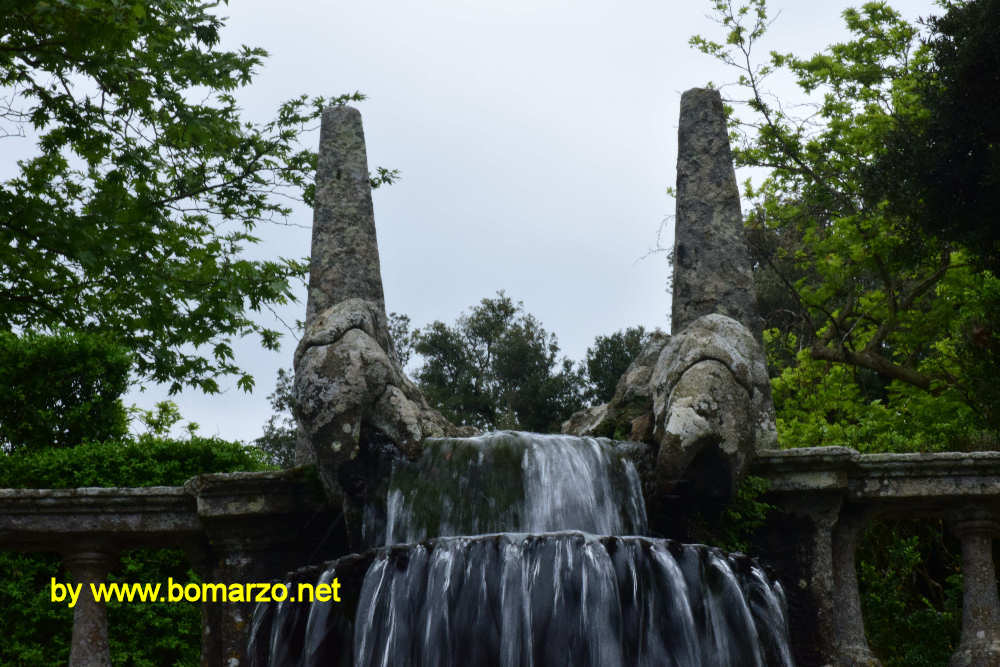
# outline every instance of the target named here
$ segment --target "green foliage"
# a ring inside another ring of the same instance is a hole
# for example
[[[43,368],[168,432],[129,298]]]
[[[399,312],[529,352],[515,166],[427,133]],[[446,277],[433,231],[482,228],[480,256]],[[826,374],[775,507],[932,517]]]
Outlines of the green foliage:
[[[0,645],[0,663],[14,667],[63,666],[68,663],[73,612],[67,605],[50,602],[51,578],[63,583],[72,580],[57,556],[49,554],[22,554],[0,551],[0,600],[4,610],[0,615],[0,629],[5,639]],[[200,664],[201,614],[199,604],[158,603],[134,604],[112,602],[107,605],[110,647],[112,664],[136,667],[193,666]],[[109,582],[139,582],[162,583],[169,577],[181,582],[198,581],[181,550],[135,550],[124,553],[117,568],[108,578]]]
[[[910,170],[911,180],[889,178],[885,157],[892,141],[923,146],[911,136],[899,138],[911,120],[933,115],[922,92],[938,89],[947,66],[940,63],[942,44],[958,45],[955,35],[933,34],[920,43],[920,31],[882,2],[843,12],[851,38],[809,58],[771,52],[768,64],[755,65],[751,52],[765,33],[767,14],[763,0],[753,0],[742,8],[718,1],[715,8],[728,37],[724,43],[694,37],[693,44],[738,69],[748,119],[740,119],[735,106],[730,119],[736,164],[770,169],[763,181],[745,185],[751,203],[746,222],[753,249],[761,306],[772,328],[768,361],[786,412],[780,436],[787,445],[847,444],[869,450],[967,448],[993,442],[1000,427],[1000,391],[984,379],[995,374],[1000,346],[1000,322],[996,320],[1000,297],[995,276],[970,259],[970,252],[928,235],[914,212],[924,206],[918,197],[908,208],[894,203],[913,190],[908,183],[928,177],[923,164],[914,160],[893,162],[894,168]],[[763,94],[763,81],[780,68],[793,76],[808,99],[809,116],[795,117],[785,110],[798,106]],[[943,19],[928,22],[932,30],[954,25]],[[819,399],[805,391],[810,386],[824,389]],[[825,379],[819,375],[836,366],[842,368]],[[964,11],[977,3],[960,3]]]
[[[255,440],[252,444],[263,452],[269,462],[280,467],[287,468],[294,465],[298,428],[292,412],[293,400],[292,392],[294,376],[291,370],[279,369],[275,390],[268,396],[273,412],[265,424],[263,435]]]
[[[859,585],[870,645],[877,655],[883,656],[886,667],[928,667],[947,664],[958,642],[961,622],[962,586],[959,551],[940,522],[898,523],[872,525],[858,546]]]
[[[107,605],[111,659],[112,664],[139,667],[159,667],[163,665],[194,666],[200,664],[202,623],[201,605],[194,603],[180,603],[158,602],[141,604],[112,602]],[[108,577],[109,582],[162,584],[169,578],[184,583],[202,581],[191,568],[183,551],[164,549],[160,550],[134,550],[123,554],[120,564]]]
[[[262,469],[261,456],[237,443],[201,438],[177,441],[147,435],[132,441],[89,443],[72,448],[32,451],[0,457],[0,488],[70,488],[86,486],[131,486],[180,485],[195,474]],[[51,577],[65,583],[69,579],[57,556],[0,552],[0,631],[5,639],[0,644],[0,664],[22,666],[67,664],[73,611],[48,599]],[[158,603],[148,604],[113,604],[108,604],[109,630],[113,664],[151,667],[200,664],[201,611],[198,605]],[[197,581],[183,553],[175,550],[139,551],[126,552],[109,581],[134,582]]]
[[[749,542],[754,533],[765,524],[769,512],[774,511],[774,506],[761,500],[769,487],[769,480],[754,476],[746,476],[739,484],[733,500],[725,509],[718,527],[720,539],[719,545],[728,550],[746,552],[749,548]]]
[[[926,40],[929,59],[908,91],[915,103],[900,116],[868,173],[869,197],[886,199],[924,232],[940,239],[959,244],[982,265],[995,271],[1000,270],[1000,229],[989,223],[1000,206],[1000,118],[995,110],[1000,106],[1000,44],[995,37],[1000,31],[1000,0],[967,0],[945,3],[946,13],[926,21],[930,34]]]
[[[762,499],[769,487],[769,480],[754,476],[747,476],[740,481],[734,496],[718,517],[707,517],[696,513],[689,527],[692,540],[719,547],[726,551],[749,553],[751,542],[755,533],[766,523],[769,513],[776,508]]]
[[[619,380],[632,362],[639,354],[649,335],[641,325],[618,331],[607,336],[597,336],[592,346],[587,349],[584,366],[588,383],[587,397],[590,402],[597,404],[609,402],[614,394]]]
[[[311,202],[316,154],[299,148],[298,137],[326,105],[362,99],[357,93],[331,99],[299,97],[279,105],[273,119],[259,125],[242,119],[233,92],[249,83],[266,55],[262,48],[218,49],[223,21],[217,15],[218,1],[179,0],[175,2],[80,0],[72,2],[6,2],[0,12],[0,89],[0,137],[37,137],[35,155],[18,163],[19,173],[0,187],[0,330],[102,331],[134,352],[134,369],[142,378],[169,383],[173,392],[188,384],[215,393],[219,375],[237,375],[237,386],[249,391],[254,379],[235,364],[232,338],[255,334],[266,349],[277,349],[279,333],[256,322],[251,313],[292,299],[289,281],[304,276],[307,264],[295,259],[249,260],[243,248],[257,242],[253,229],[262,222],[283,222],[288,215],[287,196]],[[396,173],[380,169],[375,182],[391,182]]]
[[[406,366],[415,351],[425,361],[415,372],[422,389],[452,421],[481,425],[486,428],[518,428],[522,422],[530,430],[558,430],[562,420],[582,407],[585,397],[594,403],[610,400],[619,379],[650,336],[641,325],[596,338],[582,367],[574,370],[572,362],[564,358],[557,366],[554,362],[558,349],[554,336],[548,337],[535,319],[501,293],[496,300],[486,299],[453,328],[436,321],[423,331],[410,329],[410,317],[396,313],[389,314],[390,335],[400,364]],[[275,390],[269,397],[273,411],[254,445],[266,453],[271,462],[284,468],[293,464],[298,429],[292,411],[292,370],[280,369]],[[606,436],[627,440],[633,411],[626,409],[621,418],[622,428]],[[468,318],[476,314],[474,329],[463,327]]]
[[[487,429],[512,428],[543,432],[557,431],[561,422],[582,406],[583,380],[569,359],[558,360],[559,347],[555,335],[549,334],[533,316],[525,312],[520,302],[516,304],[501,291],[495,299],[485,298],[452,326],[437,321],[413,333],[414,349],[425,361],[415,372],[415,377],[431,403],[451,420]]]
[[[133,440],[86,443],[72,448],[48,449],[0,457],[0,488],[69,488],[93,486],[139,487],[161,485],[180,485],[193,476],[207,472],[263,469],[265,465],[261,453],[240,443],[211,438],[193,437],[187,440],[176,440],[144,435]]]
[[[23,554],[0,550],[0,604],[3,610],[0,614],[0,631],[5,639],[0,644],[0,663],[17,667],[68,665],[73,612],[64,604],[53,604],[50,600],[50,584],[52,576],[62,582],[68,581],[68,575],[62,567],[59,556],[51,554]]]
[[[75,446],[84,440],[101,440],[125,435],[128,418],[119,398],[126,388],[131,359],[126,350],[95,334],[75,334],[64,332],[50,336],[28,334],[20,337],[0,330],[0,450],[6,452]]]
[[[410,329],[411,322],[409,316],[393,312],[388,315],[388,321],[390,337],[398,360],[403,368],[408,364],[413,352],[413,347],[415,343],[414,334]]]
[[[134,405],[129,408],[130,415],[141,423],[146,430],[147,434],[158,437],[166,437],[170,434],[171,428],[183,419],[178,406],[175,402],[167,400],[157,402],[151,410],[142,409]],[[183,428],[187,433],[192,438],[200,427],[196,422],[188,422]]]
[[[781,445],[785,447],[846,446],[864,453],[938,451],[976,448],[978,435],[975,425],[978,419],[964,398],[954,390],[945,390],[938,394],[929,393],[899,381],[881,382],[878,376],[855,367],[813,359],[807,350],[800,350],[795,356],[796,365],[788,365],[771,381]],[[776,329],[764,331],[770,352],[781,335]],[[795,336],[789,335],[784,340],[789,346],[795,347]]]
[[[744,187],[750,203],[745,220],[754,258],[759,301],[769,324],[764,336],[782,446],[846,445],[867,453],[995,448],[1000,427],[1000,391],[995,380],[1000,356],[1000,282],[989,269],[999,257],[994,219],[997,207],[997,96],[1000,89],[1000,50],[995,39],[998,3],[994,0],[949,1],[946,14],[915,27],[885,3],[870,2],[842,13],[851,37],[808,58],[772,52],[763,65],[752,57],[769,25],[765,0],[751,0],[743,5],[713,1],[725,38],[717,42],[696,36],[692,45],[739,70],[736,98],[728,101],[736,165],[763,167],[768,175]],[[858,554],[864,613],[871,646],[887,665],[945,665],[957,639],[960,591],[956,557],[940,524],[924,522],[917,528],[872,529]],[[804,104],[766,94],[766,78],[779,70],[791,75],[804,95]]]
[[[895,380],[934,395],[952,389],[976,402],[977,398],[961,387],[961,375],[946,352],[951,346],[952,298],[969,276],[966,264],[952,247],[915,238],[910,220],[882,200],[871,199],[866,179],[867,167],[882,149],[898,117],[916,113],[913,90],[930,60],[927,48],[917,43],[919,32],[885,4],[871,3],[843,14],[852,39],[808,58],[772,53],[766,65],[755,65],[750,51],[763,36],[768,17],[762,0],[755,0],[742,9],[718,2],[719,19],[728,33],[725,44],[696,38],[695,45],[738,68],[748,119],[730,117],[737,165],[767,167],[770,173],[757,185],[747,182],[746,193],[751,202],[747,218],[766,298],[783,313],[770,323],[794,334],[812,359],[847,365],[879,377],[884,386]],[[779,68],[788,71],[808,97],[808,115],[799,119],[784,110],[797,107],[787,101],[773,102],[763,92],[763,80]],[[798,363],[798,354],[783,363]],[[873,396],[868,399],[890,400],[888,396]]]

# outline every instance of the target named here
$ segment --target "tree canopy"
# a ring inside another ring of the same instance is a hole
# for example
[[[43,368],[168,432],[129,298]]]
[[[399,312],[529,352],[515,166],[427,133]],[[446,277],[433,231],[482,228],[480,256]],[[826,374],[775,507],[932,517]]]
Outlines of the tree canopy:
[[[720,0],[713,2],[725,39],[693,38],[692,44],[738,70],[738,82],[723,91],[731,106],[730,124],[736,165],[764,168],[766,176],[745,185],[745,223],[753,254],[759,305],[768,325],[765,334],[780,443],[785,447],[844,445],[866,452],[996,448],[1000,419],[1000,391],[994,382],[1000,357],[1000,283],[996,276],[996,105],[1000,67],[995,37],[1000,5],[994,0],[945,2],[944,13],[912,25],[885,3],[871,2],[842,13],[851,37],[809,57],[772,52],[762,64],[755,56],[769,24],[764,0],[738,5]],[[919,524],[885,523],[867,532],[858,549],[860,593],[872,650],[888,665],[942,664],[958,642],[961,592],[959,550],[940,522],[925,520]],[[780,99],[768,92],[767,79],[780,71],[794,78],[805,100]]]
[[[693,44],[739,70],[731,120],[736,165],[767,168],[767,177],[744,188],[750,203],[746,221],[755,259],[761,307],[771,326],[765,337],[770,347],[780,434],[786,444],[842,444],[864,449],[939,449],[975,447],[1000,426],[997,395],[976,379],[984,368],[984,358],[970,349],[990,295],[998,292],[997,278],[971,263],[969,249],[930,234],[905,207],[894,206],[886,191],[873,187],[875,167],[886,154],[890,138],[905,126],[900,120],[928,113],[920,92],[941,69],[929,37],[882,2],[843,12],[851,39],[806,58],[773,52],[763,65],[752,54],[765,33],[768,18],[763,0],[754,0],[741,8],[724,1],[714,3],[727,37],[723,43],[695,37]],[[807,98],[802,105],[770,96],[764,81],[780,69],[791,75]],[[979,329],[988,347],[996,343],[992,329]]]
[[[460,316],[453,327],[437,321],[414,333],[414,350],[425,362],[415,373],[415,378],[433,405],[454,422],[471,424],[479,428],[516,428],[544,432],[557,430],[560,423],[582,405],[583,381],[568,358],[558,359],[559,346],[555,335],[548,333],[537,319],[501,291],[495,298],[485,298],[467,313]]]
[[[249,82],[267,54],[261,49],[220,50],[219,0],[35,2],[3,0],[0,11],[0,141],[35,141],[34,154],[18,163],[18,174],[0,184],[0,330],[49,332],[63,330],[103,332],[132,351],[138,377],[169,383],[173,392],[188,384],[213,393],[219,376],[236,375],[238,386],[249,390],[254,380],[236,364],[231,343],[235,337],[256,334],[265,348],[276,349],[280,333],[256,320],[253,313],[291,299],[290,281],[304,275],[306,262],[296,259],[251,260],[243,250],[257,241],[253,229],[263,222],[283,223],[290,211],[285,197],[310,199],[315,153],[299,148],[297,138],[325,105],[361,99],[357,93],[331,99],[299,97],[279,106],[273,119],[260,124],[244,120],[233,93]]]
[[[413,360],[412,375],[433,405],[455,423],[473,425],[483,430],[514,428],[557,433],[563,421],[585,405],[606,402],[614,393],[618,381],[650,335],[640,325],[597,337],[580,364],[560,356],[556,336],[548,333],[538,320],[501,291],[495,298],[486,298],[458,318],[454,326],[437,321],[421,329],[411,329],[411,319],[405,314],[389,313],[389,328],[395,351],[403,367]],[[283,369],[278,372],[276,390],[268,397],[274,411],[265,424],[263,434],[253,442],[274,465],[292,466],[298,430],[292,412],[292,371]]]
[[[589,383],[586,395],[591,403],[605,403],[610,401],[614,394],[619,380],[632,362],[639,354],[649,335],[641,325],[624,329],[606,336],[600,335],[596,337],[592,346],[587,349],[583,364],[585,375]]]
[[[885,148],[877,154],[868,175],[872,197],[885,197],[895,209],[910,217],[923,232],[941,241],[960,245],[982,266],[996,273],[1000,266],[1000,225],[994,223],[1000,206],[1000,116],[996,111],[1000,106],[1000,42],[995,38],[1000,31],[1000,0],[981,0],[949,4],[947,13],[925,20],[929,33],[924,41],[928,58],[918,63],[910,93],[915,102],[901,109],[887,137]]]

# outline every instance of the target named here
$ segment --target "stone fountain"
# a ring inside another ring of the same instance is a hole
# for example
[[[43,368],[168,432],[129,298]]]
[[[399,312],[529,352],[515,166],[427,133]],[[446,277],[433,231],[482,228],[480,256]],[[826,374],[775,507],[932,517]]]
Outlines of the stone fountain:
[[[700,664],[728,654],[732,664],[878,665],[866,642],[853,556],[861,530],[875,517],[944,519],[961,539],[964,581],[962,635],[950,665],[1000,666],[1000,606],[991,544],[1000,530],[1000,452],[863,455],[847,448],[778,449],[735,177],[718,92],[698,89],[684,93],[680,120],[672,336],[655,336],[623,376],[610,403],[573,415],[558,437],[511,433],[479,435],[451,424],[432,408],[399,366],[388,333],[361,118],[347,106],[326,110],[322,123],[306,332],[295,354],[299,464],[316,464],[322,489],[314,488],[306,467],[280,472],[198,476],[183,486],[142,489],[0,489],[0,549],[58,552],[75,582],[100,581],[116,566],[118,552],[133,547],[182,547],[204,581],[240,583],[276,578],[313,583],[340,577],[345,597],[342,606],[280,605],[254,610],[245,602],[204,604],[203,666],[261,664],[550,664],[568,655],[585,664]],[[777,507],[754,543],[761,561],[642,535],[669,534],[687,507],[721,507],[748,472],[769,480],[768,501]],[[109,665],[104,603],[82,598],[74,612],[71,666]]]

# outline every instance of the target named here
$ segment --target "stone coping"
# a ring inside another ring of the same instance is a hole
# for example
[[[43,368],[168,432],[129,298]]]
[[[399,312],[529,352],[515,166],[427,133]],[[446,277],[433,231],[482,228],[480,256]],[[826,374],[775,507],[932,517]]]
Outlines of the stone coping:
[[[1000,451],[881,454],[861,454],[848,447],[818,447],[783,450],[761,450],[751,473],[770,479],[772,492],[787,493],[833,492],[843,495],[845,500],[890,509],[895,505],[905,506],[909,510],[948,510],[970,501],[1000,504]]]
[[[328,507],[322,489],[304,468],[278,471],[207,474],[194,477],[181,486],[160,486],[129,488],[88,487],[65,489],[0,489],[0,548],[24,551],[64,551],[78,549],[83,542],[119,549],[142,547],[184,547],[197,544],[204,539],[208,526],[233,521],[276,519],[287,525],[290,515],[312,514]]]
[[[62,551],[79,547],[79,541],[110,544],[122,549],[143,546],[185,546],[202,541],[209,530],[227,524],[246,526],[259,521],[261,528],[291,525],[293,517],[301,519],[331,507],[316,477],[302,467],[282,471],[226,473],[199,475],[176,487],[40,489],[0,489],[0,549]],[[958,452],[863,455],[852,449],[840,447],[821,447],[760,451],[751,472],[771,480],[771,493],[837,495],[848,501],[887,511],[948,512],[970,501],[1000,506],[1000,452]]]

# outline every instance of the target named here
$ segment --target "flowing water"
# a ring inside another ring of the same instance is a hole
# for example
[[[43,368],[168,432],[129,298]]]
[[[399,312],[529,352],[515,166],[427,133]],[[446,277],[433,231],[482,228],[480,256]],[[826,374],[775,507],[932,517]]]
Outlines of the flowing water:
[[[347,666],[521,666],[578,665],[598,667],[675,665],[679,667],[791,665],[783,592],[752,559],[707,547],[639,536],[647,529],[639,479],[625,446],[597,439],[504,432],[473,438],[428,440],[421,460],[394,468],[387,495],[384,521],[371,520],[365,528],[386,546],[292,574],[287,585],[293,596],[299,583],[341,583],[341,603],[276,603],[258,607],[253,620],[250,648],[251,665],[279,667]]]
[[[426,441],[422,457],[414,465],[402,461],[394,468],[388,491],[384,536],[372,519],[365,528],[377,544],[413,543],[433,537],[510,532],[540,533],[564,530],[577,530],[601,535],[642,534],[646,533],[646,514],[638,475],[629,455],[632,446],[603,439],[510,432],[499,432],[471,438],[433,438]]]

